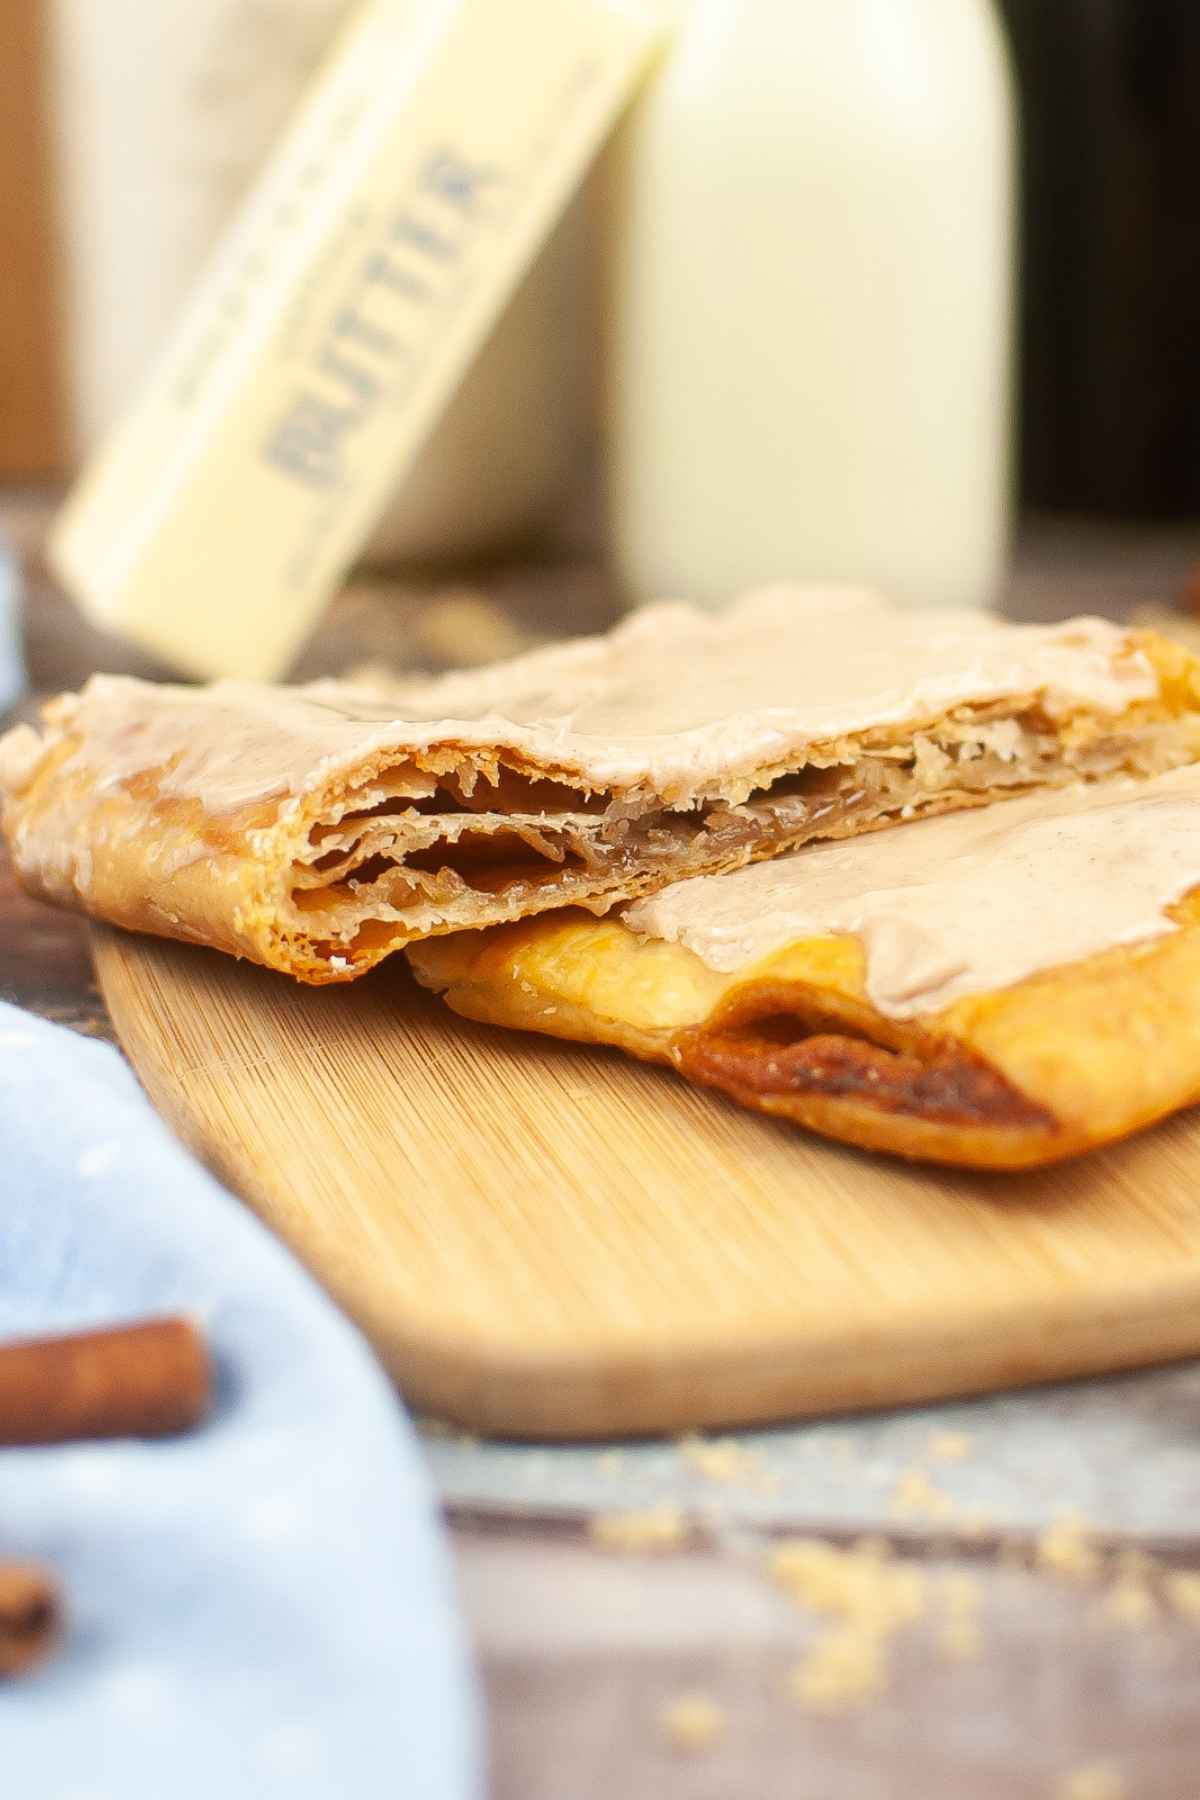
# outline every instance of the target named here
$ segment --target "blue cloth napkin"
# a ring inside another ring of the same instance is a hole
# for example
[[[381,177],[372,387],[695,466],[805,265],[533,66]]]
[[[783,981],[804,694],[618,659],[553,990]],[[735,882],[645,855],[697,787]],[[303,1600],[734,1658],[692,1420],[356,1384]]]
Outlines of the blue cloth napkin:
[[[25,672],[21,653],[19,619],[19,603],[20,587],[16,560],[4,539],[0,536],[0,711],[12,705],[25,686]]]
[[[0,1004],[0,1338],[186,1310],[200,1318],[217,1359],[220,1395],[211,1422],[179,1439],[0,1450],[0,1554],[43,1559],[61,1574],[71,1621],[62,1653],[39,1673],[0,1686],[0,1792],[17,1800],[421,1800],[471,1800],[480,1793],[475,1706],[429,1484],[409,1425],[364,1343],[289,1254],[172,1140],[116,1051]]]

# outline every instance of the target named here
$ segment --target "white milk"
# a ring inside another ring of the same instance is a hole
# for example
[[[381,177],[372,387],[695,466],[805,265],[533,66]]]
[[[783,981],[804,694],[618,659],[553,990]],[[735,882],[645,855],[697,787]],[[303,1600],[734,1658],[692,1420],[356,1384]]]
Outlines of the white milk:
[[[680,39],[625,127],[610,159],[606,248],[611,332],[607,370],[611,530],[619,569],[634,600],[665,593],[715,605],[746,585],[783,577],[846,578],[878,583],[910,602],[983,605],[993,596],[1004,559],[1008,520],[1013,253],[1014,108],[1005,45],[989,0],[682,0]]]

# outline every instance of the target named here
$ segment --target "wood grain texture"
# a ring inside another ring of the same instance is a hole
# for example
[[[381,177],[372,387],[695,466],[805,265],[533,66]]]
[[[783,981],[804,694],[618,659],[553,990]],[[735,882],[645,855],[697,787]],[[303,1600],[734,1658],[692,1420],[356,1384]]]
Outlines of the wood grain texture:
[[[928,1614],[890,1641],[884,1691],[870,1701],[825,1711],[803,1706],[788,1693],[788,1678],[822,1627],[812,1614],[789,1604],[764,1576],[762,1544],[660,1557],[603,1558],[576,1537],[519,1535],[493,1521],[455,1527],[460,1589],[478,1641],[490,1707],[494,1800],[842,1800],[1070,1800],[1196,1800],[1200,1715],[1195,1705],[1196,1623],[1164,1613],[1138,1628],[1105,1619],[1095,1587],[1050,1578],[1020,1554],[991,1562],[942,1545],[898,1552],[928,1585]],[[680,1693],[701,1693],[716,1702],[725,1724],[718,1741],[701,1755],[673,1753],[662,1727],[663,1708]],[[950,1583],[969,1584],[979,1594],[980,1654],[960,1660],[947,1655],[938,1638],[938,1597]],[[1111,1772],[1109,1784],[1089,1784],[1082,1773],[1098,1766]]]
[[[896,1546],[896,1552],[927,1584],[927,1613],[889,1641],[884,1691],[867,1701],[825,1711],[801,1705],[788,1693],[788,1677],[823,1626],[813,1614],[791,1604],[767,1579],[762,1541],[694,1548],[673,1556],[604,1557],[580,1531],[534,1534],[526,1524],[459,1520],[454,1531],[460,1592],[479,1648],[491,1722],[492,1800],[903,1800],[1194,1800],[1200,1789],[1200,1712],[1195,1703],[1196,1622],[1163,1611],[1137,1628],[1105,1618],[1096,1586],[1052,1578],[1016,1543],[1002,1561],[948,1545]],[[680,1693],[701,1693],[716,1702],[725,1724],[717,1743],[693,1757],[673,1753],[662,1727],[663,1708]],[[970,1585],[978,1595],[979,1655],[959,1660],[946,1654],[938,1631],[939,1598],[951,1583]],[[1098,1765],[1112,1771],[1111,1785],[1088,1786],[1081,1773]]]
[[[1200,1121],[1186,1117],[1094,1157],[1028,1176],[970,1176],[874,1159],[808,1138],[610,1053],[471,1026],[417,991],[398,962],[349,987],[313,991],[208,951],[96,930],[98,976],[120,1038],[154,1101],[179,1131],[289,1242],[365,1329],[411,1400],[477,1428],[513,1435],[574,1437],[732,1423],[938,1397],[1129,1366],[1200,1352]]]
[[[5,0],[0,38],[0,280],[0,479],[43,477],[59,471],[65,455],[54,241],[52,180],[44,104],[46,53],[46,9],[43,0]]]

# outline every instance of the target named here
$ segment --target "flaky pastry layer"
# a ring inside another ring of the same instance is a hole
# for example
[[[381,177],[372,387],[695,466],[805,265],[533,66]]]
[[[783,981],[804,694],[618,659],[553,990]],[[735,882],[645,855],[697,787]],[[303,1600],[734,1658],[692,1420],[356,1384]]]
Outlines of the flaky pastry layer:
[[[698,873],[725,870],[807,843],[1005,797],[1033,787],[1174,768],[1200,755],[1197,663],[1166,640],[1081,620],[1045,630],[939,615],[901,615],[868,597],[771,594],[746,601],[715,624],[678,607],[651,608],[609,636],[533,653],[504,666],[379,693],[328,683],[288,691],[235,683],[197,690],[103,677],[48,706],[41,734],[23,726],[0,742],[4,826],[20,878],[36,894],[127,927],[205,943],[317,983],[353,978],[399,947],[433,935],[502,923],[570,905],[598,913]]]
[[[680,944],[643,940],[620,921],[569,914],[413,945],[406,954],[418,979],[468,1019],[580,1041],[615,1045],[642,1059],[667,1063],[691,1081],[717,1088],[740,1104],[865,1149],[981,1169],[1017,1169],[1058,1161],[1131,1134],[1200,1098],[1200,891],[1169,909],[1178,929],[1150,943],[1121,946],[913,1019],[888,1019],[867,999],[863,947],[851,937],[815,938],[791,945],[746,972],[720,974]]]

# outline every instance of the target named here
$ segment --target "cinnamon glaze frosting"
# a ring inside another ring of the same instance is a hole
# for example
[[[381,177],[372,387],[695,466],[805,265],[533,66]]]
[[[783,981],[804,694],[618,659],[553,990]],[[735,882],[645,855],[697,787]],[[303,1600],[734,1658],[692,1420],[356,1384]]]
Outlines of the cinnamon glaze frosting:
[[[863,731],[940,717],[955,707],[1034,697],[1052,720],[1083,708],[1113,716],[1158,692],[1154,669],[1129,633],[1098,619],[1077,619],[1049,627],[1013,625],[981,613],[899,610],[875,594],[854,590],[777,587],[749,595],[714,618],[673,602],[643,608],[609,634],[540,649],[501,665],[368,691],[333,681],[289,689],[229,681],[198,690],[97,676],[80,695],[59,701],[54,725],[83,736],[113,782],[156,769],[162,793],[203,800],[210,813],[314,791],[342,769],[380,751],[400,756],[449,742],[468,750],[499,750],[589,787],[656,792],[671,804],[726,787],[736,775],[804,760],[805,747]],[[37,770],[39,742],[28,732],[11,735],[4,745],[0,782],[17,792]]]
[[[1037,792],[996,806],[938,817],[852,840],[817,846],[729,873],[683,881],[628,906],[622,917],[635,933],[684,945],[709,967],[725,973],[747,970],[791,942],[848,933],[860,939],[865,953],[867,995],[880,1012],[899,1020],[938,1010],[963,996],[1008,986],[1035,973],[1115,947],[1150,940],[1176,929],[1166,910],[1200,882],[1200,767],[1193,765],[1145,780]]]

